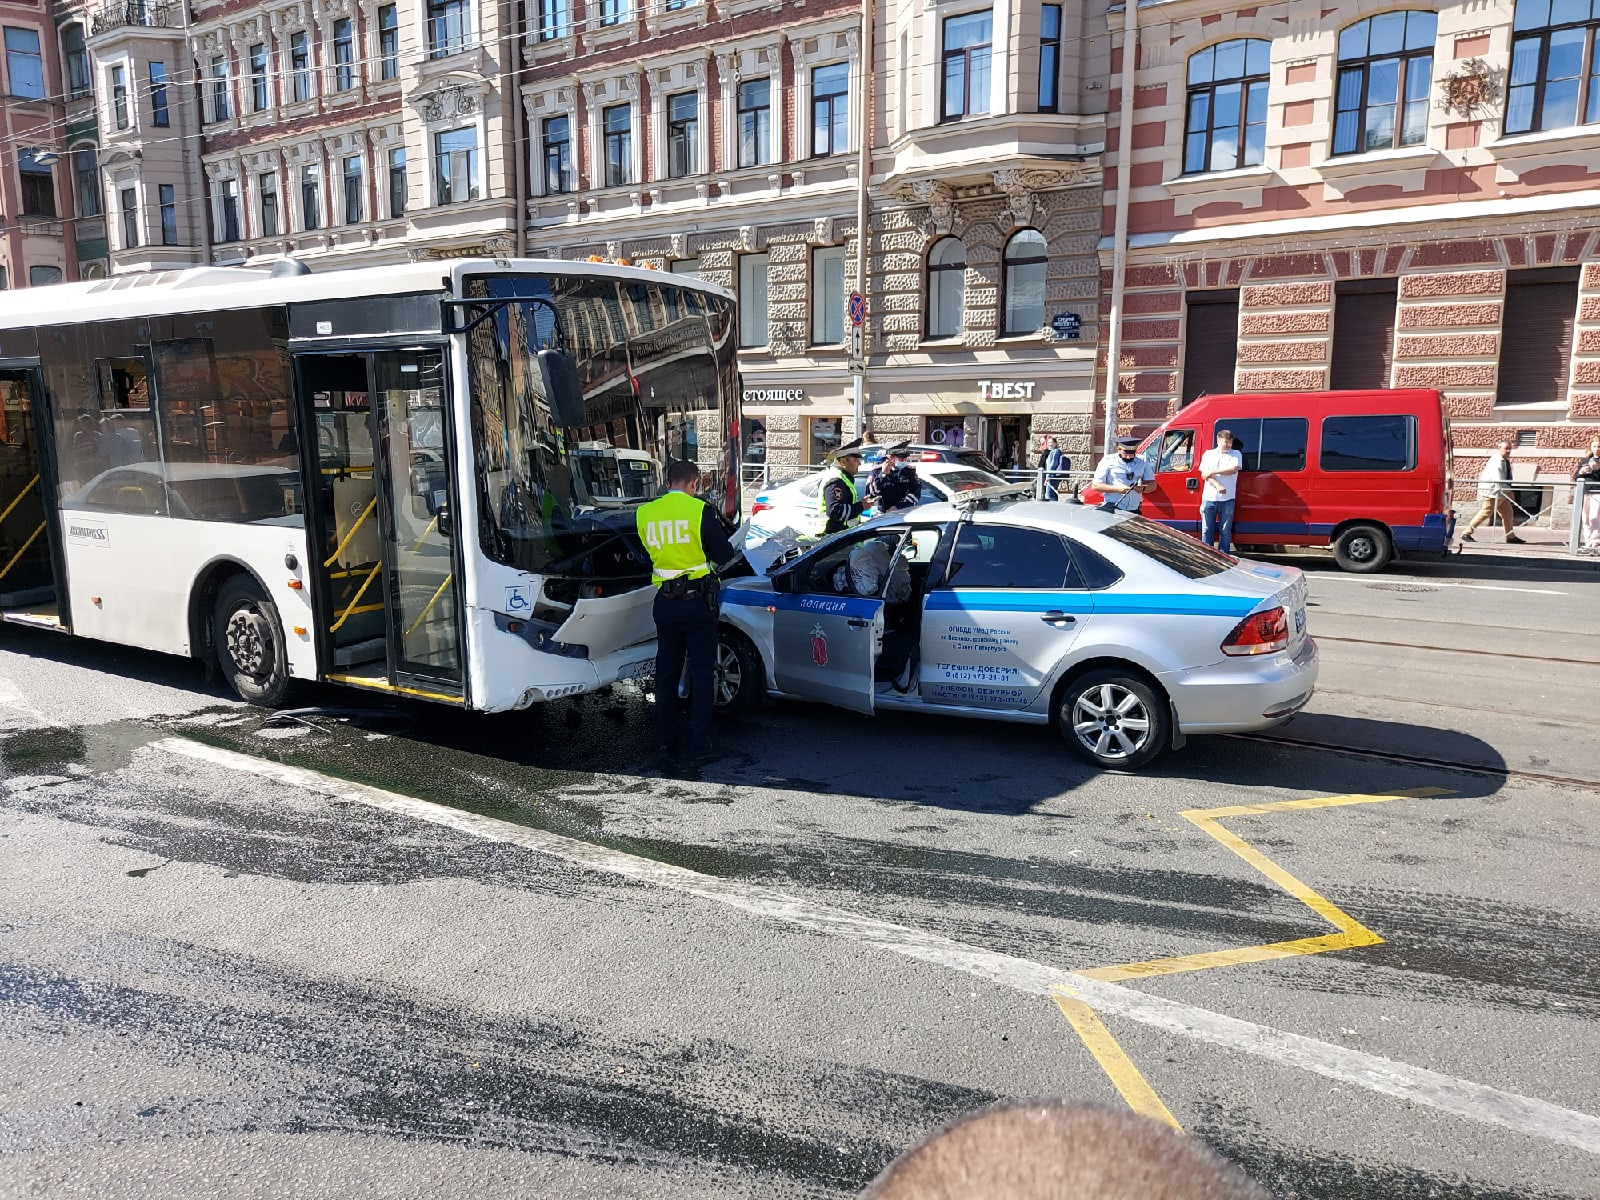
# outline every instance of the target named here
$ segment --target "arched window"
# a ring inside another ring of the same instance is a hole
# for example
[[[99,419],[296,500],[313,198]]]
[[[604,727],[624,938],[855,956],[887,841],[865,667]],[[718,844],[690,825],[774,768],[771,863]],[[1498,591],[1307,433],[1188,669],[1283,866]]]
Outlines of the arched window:
[[[1595,41],[1600,35],[1600,9],[1579,0],[1518,0],[1515,11],[1512,53],[1504,128],[1506,134],[1557,129],[1600,121],[1600,52]]]
[[[1349,154],[1422,144],[1426,139],[1437,14],[1423,11],[1394,11],[1363,20],[1345,28],[1340,34],[1333,154]]]
[[[947,237],[935,243],[928,257],[927,270],[927,335],[930,339],[960,336],[964,329],[964,282],[966,266],[964,245],[959,238]]]
[[[1004,253],[1004,313],[1003,336],[1016,336],[1034,333],[1045,324],[1046,241],[1042,233],[1032,229],[1023,229],[1014,234],[1007,244]]]
[[[1200,173],[1260,165],[1264,155],[1270,49],[1270,43],[1263,39],[1234,39],[1210,46],[1191,55],[1188,61],[1184,173]]]

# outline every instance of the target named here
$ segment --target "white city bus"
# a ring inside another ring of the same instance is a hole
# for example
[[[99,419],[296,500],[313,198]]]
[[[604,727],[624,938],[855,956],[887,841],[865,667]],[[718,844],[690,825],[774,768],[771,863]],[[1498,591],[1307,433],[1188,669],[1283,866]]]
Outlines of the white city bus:
[[[697,280],[605,263],[467,260],[317,273],[299,267],[195,269],[0,294],[0,619],[214,661],[244,699],[281,704],[297,680],[325,680],[494,712],[579,693],[648,671],[654,653],[648,564],[634,535],[634,506],[656,494],[668,457],[697,460],[711,479],[705,496],[730,521],[738,518],[739,412],[732,296]]]

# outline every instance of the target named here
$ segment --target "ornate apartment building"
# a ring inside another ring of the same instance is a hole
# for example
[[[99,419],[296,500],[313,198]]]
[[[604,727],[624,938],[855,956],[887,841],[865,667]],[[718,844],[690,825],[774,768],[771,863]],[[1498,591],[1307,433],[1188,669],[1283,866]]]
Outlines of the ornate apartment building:
[[[1463,494],[1495,441],[1512,440],[1516,478],[1570,479],[1576,453],[1600,423],[1600,10],[1588,0],[1505,0],[1228,4],[1213,0],[1140,3],[1131,78],[1123,74],[1128,11],[1109,12],[1107,188],[1103,309],[1121,311],[1115,395],[1122,427],[1145,429],[1202,392],[1369,387],[1429,387],[1444,391],[1453,421],[1457,479]],[[1128,187],[1121,280],[1116,191]]]

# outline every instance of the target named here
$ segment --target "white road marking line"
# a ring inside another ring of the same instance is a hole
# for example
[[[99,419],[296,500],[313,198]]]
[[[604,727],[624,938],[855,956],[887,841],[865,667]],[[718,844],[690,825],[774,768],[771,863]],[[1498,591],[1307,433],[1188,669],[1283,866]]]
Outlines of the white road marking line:
[[[514,845],[622,877],[688,894],[758,916],[889,951],[1034,995],[1051,996],[1066,990],[1098,1010],[1152,1027],[1486,1123],[1600,1155],[1600,1118],[1535,1099],[1100,981],[1037,962],[980,948],[927,932],[838,909],[755,884],[723,879],[588,843],[181,738],[169,738],[150,743],[156,749],[438,825],[487,840]]]
[[[1566,591],[1548,589],[1476,584],[1422,577],[1393,577],[1390,582],[1415,583],[1432,587],[1451,587],[1478,590],[1543,595],[1569,595]],[[1371,583],[1375,581],[1358,576],[1346,576],[1327,574],[1313,577],[1312,582],[1332,581],[1356,583]]]

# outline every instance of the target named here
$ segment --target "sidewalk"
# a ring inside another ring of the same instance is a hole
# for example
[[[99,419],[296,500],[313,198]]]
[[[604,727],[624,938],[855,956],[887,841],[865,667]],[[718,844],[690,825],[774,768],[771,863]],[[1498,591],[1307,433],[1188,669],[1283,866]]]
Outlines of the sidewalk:
[[[1449,561],[1470,564],[1518,565],[1556,567],[1568,570],[1587,570],[1600,571],[1600,556],[1575,556],[1568,552],[1568,531],[1532,526],[1517,526],[1516,536],[1522,538],[1524,544],[1506,545],[1498,526],[1492,528],[1487,524],[1474,531],[1472,542],[1452,544],[1460,546],[1460,553],[1452,553]]]

